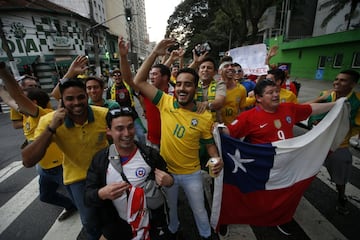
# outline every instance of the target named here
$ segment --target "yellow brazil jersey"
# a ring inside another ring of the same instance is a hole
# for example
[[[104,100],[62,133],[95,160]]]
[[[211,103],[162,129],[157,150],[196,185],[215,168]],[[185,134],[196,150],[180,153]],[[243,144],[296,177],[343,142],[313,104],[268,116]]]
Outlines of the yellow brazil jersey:
[[[63,153],[61,151],[57,146],[55,143],[51,143],[47,149],[45,154],[44,156],[39,163],[40,166],[44,169],[48,169],[56,167],[62,164],[63,157]],[[48,113],[54,111],[51,109],[44,109],[40,107],[38,107],[38,116],[34,117],[24,115],[24,123],[23,128],[24,134],[27,140],[30,142],[34,140],[34,135],[36,127],[38,124],[40,117],[45,115]]]
[[[291,91],[286,89],[281,88],[280,93],[280,103],[285,103],[283,102],[290,103],[288,102],[293,103],[297,103],[297,98],[295,94]]]
[[[15,121],[23,120],[23,115],[19,112],[11,108],[10,111],[10,120]]]
[[[203,139],[205,143],[213,143],[212,132],[211,134],[212,118],[211,113],[207,111],[201,114],[196,113],[196,108],[192,111],[181,108],[175,98],[159,90],[156,96],[153,100],[153,103],[156,104],[160,111],[161,123],[161,132],[160,153],[167,163],[167,166],[170,173],[181,174],[189,174],[200,170],[199,150],[200,146],[200,139]]]
[[[85,180],[88,168],[95,153],[109,145],[106,136],[106,131],[107,127],[106,120],[107,108],[92,106],[88,106],[88,119],[84,124],[80,125],[74,123],[69,118],[65,118],[64,124],[57,128],[56,133],[52,137],[52,141],[55,142],[60,149],[64,153],[63,168],[63,176],[65,184],[70,184],[78,181]],[[54,113],[53,112],[46,115],[41,118],[35,132],[35,137],[39,136],[44,131],[51,122]]]
[[[237,116],[240,112],[240,109],[242,109],[246,107],[246,98],[247,94],[246,90],[244,86],[238,83],[235,87],[226,91],[226,96],[224,105],[221,109],[221,116],[222,122],[226,124],[226,125],[231,123]]]

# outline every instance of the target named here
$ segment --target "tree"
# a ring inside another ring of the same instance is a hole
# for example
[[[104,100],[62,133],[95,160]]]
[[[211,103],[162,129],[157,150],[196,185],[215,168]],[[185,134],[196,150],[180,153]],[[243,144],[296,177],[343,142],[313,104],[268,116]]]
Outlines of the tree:
[[[354,16],[355,11],[360,0],[328,0],[320,5],[319,10],[321,10],[325,8],[331,7],[329,15],[324,19],[321,25],[321,27],[325,27],[331,19],[337,15],[346,5],[350,3],[350,9],[349,13],[345,15],[345,21],[347,21],[347,25],[346,30],[349,30],[351,21]]]
[[[188,49],[193,49],[196,44],[206,41],[210,42],[213,50],[210,56],[217,58],[219,52],[226,51],[230,48],[237,47],[247,44],[259,43],[258,32],[258,24],[260,19],[267,8],[277,3],[280,0],[202,0],[198,1],[192,0],[186,0],[177,6],[173,14],[169,17],[166,36],[171,36],[176,38],[180,43]],[[191,57],[191,51],[187,51],[185,57]]]

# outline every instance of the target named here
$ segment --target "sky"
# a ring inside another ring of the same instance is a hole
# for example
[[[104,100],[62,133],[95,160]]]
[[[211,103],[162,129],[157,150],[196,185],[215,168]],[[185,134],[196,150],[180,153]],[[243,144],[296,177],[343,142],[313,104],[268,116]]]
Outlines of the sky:
[[[181,3],[182,0],[145,0],[146,19],[150,41],[158,42],[163,39],[166,31],[167,21],[170,15],[172,15],[174,11],[176,6]]]

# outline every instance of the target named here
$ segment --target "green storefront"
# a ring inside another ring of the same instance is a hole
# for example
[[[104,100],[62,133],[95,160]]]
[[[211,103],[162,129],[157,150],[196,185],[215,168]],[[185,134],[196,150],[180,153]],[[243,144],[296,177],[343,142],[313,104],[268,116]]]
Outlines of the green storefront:
[[[332,81],[341,70],[352,69],[360,72],[360,30],[352,30],[350,31],[342,32],[304,39],[286,41],[282,36],[270,39],[269,43],[270,47],[276,45],[279,47],[277,55],[272,58],[270,63],[279,65],[284,63],[289,65],[291,78],[315,79],[322,80]]]

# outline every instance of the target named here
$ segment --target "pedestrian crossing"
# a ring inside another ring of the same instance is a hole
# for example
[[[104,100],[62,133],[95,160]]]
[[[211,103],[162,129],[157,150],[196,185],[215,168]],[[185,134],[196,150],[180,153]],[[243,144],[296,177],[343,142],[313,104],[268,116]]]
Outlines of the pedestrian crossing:
[[[297,237],[290,239],[332,240],[353,239],[358,238],[357,228],[360,215],[360,178],[352,179],[346,190],[351,207],[351,211],[349,215],[343,216],[337,213],[334,208],[336,201],[336,197],[335,186],[329,180],[329,176],[324,166],[320,171],[314,183],[310,187],[309,192],[315,192],[317,196],[308,197],[306,193],[301,200],[294,216],[294,218],[300,230]],[[0,239],[10,239],[3,236],[4,232],[9,228],[16,228],[16,223],[18,218],[27,221],[23,216],[23,212],[30,211],[30,214],[39,216],[38,220],[48,214],[52,208],[58,208],[44,203],[39,203],[38,177],[34,169],[27,169],[23,168],[21,161],[15,161],[4,168],[0,170],[0,196],[5,193],[6,188],[5,184],[12,183],[17,180],[15,176],[22,171],[31,171],[33,174],[33,178],[11,196],[6,202],[2,202],[0,210]],[[51,223],[48,228],[43,230],[43,234],[38,236],[18,236],[12,239],[39,239],[52,240],[75,239],[83,239],[79,237],[82,227],[78,212],[67,220],[60,222],[56,220],[62,211],[58,211],[51,218]],[[247,225],[229,225],[229,236],[220,239],[232,240],[287,239],[274,231]],[[356,177],[360,175],[360,159],[354,157],[353,168]],[[36,221],[31,220],[27,223],[29,228],[42,228]],[[39,208],[34,207],[34,202],[38,202]],[[318,198],[319,202],[315,204],[313,200]]]
[[[8,113],[10,112],[10,107],[4,103],[2,102],[0,102],[1,108],[0,107],[1,111],[0,113],[5,113],[3,114]]]

